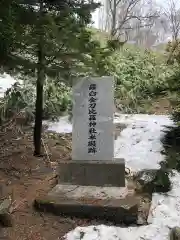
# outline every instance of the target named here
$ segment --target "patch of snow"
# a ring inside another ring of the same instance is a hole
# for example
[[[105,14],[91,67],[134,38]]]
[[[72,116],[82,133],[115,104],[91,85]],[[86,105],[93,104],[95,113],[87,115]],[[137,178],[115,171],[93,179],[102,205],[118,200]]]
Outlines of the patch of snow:
[[[5,74],[0,74],[0,97],[3,97],[6,90],[12,86],[17,80],[16,80],[8,74],[4,73]]]
[[[136,171],[144,169],[159,169],[159,162],[164,160],[164,156],[160,153],[163,149],[162,144],[160,140],[164,133],[163,130],[165,130],[165,126],[172,126],[173,122],[168,116],[158,115],[154,115],[136,114],[134,115],[121,115],[118,119],[118,117],[114,118],[116,123],[123,123],[127,124],[127,128],[125,128],[115,142],[115,157],[120,158],[124,158],[127,166]]]
[[[63,116],[62,118],[61,116],[57,122],[51,122],[43,121],[45,122],[43,123],[48,125],[48,129],[46,130],[53,131],[59,133],[71,133],[72,131],[72,125],[69,120],[68,117],[69,116]]]

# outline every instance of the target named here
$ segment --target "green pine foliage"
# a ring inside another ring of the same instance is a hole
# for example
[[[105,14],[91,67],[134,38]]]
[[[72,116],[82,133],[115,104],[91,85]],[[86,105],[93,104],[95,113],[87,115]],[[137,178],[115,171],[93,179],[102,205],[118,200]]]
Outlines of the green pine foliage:
[[[21,44],[21,37],[23,34],[23,28],[21,24],[20,25],[20,20],[19,15],[22,10],[22,6],[18,4],[19,3],[15,0],[1,0],[0,3],[0,53],[1,57],[0,64],[2,65],[8,58],[11,53],[18,50]]]

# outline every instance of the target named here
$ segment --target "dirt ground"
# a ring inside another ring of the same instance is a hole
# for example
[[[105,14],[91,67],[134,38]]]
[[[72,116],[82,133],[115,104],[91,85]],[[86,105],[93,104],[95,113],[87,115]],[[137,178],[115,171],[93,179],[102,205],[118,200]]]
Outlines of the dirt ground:
[[[172,111],[172,107],[169,100],[165,97],[164,98],[160,97],[156,99],[155,99],[151,105],[149,110],[151,114],[161,115],[165,115],[171,113]]]
[[[1,200],[7,198],[11,198],[12,204],[10,209],[13,222],[13,226],[8,228],[0,228],[0,239],[17,240],[46,240],[59,239],[71,229],[83,223],[81,221],[64,218],[36,212],[33,208],[33,200],[40,194],[44,194],[58,182],[54,171],[56,168],[60,159],[70,159],[71,145],[71,135],[44,134],[43,139],[43,144],[46,149],[44,152],[49,154],[41,158],[37,158],[33,156],[32,132],[32,128],[24,129],[12,126],[0,131],[0,188]]]

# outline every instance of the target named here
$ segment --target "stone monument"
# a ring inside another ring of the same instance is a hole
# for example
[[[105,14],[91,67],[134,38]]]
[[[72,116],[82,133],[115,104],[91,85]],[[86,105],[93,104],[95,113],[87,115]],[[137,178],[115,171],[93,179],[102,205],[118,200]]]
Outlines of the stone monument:
[[[74,83],[73,90],[73,121],[72,144],[72,161],[61,163],[60,170],[60,182],[67,182],[73,184],[87,185],[104,186],[114,186],[125,187],[125,165],[123,159],[114,159],[114,125],[113,121],[114,111],[114,81],[113,77],[92,77],[81,79]]]
[[[138,209],[140,198],[134,195],[134,191],[125,185],[125,164],[123,159],[114,159],[114,131],[115,129],[113,121],[114,111],[114,79],[111,77],[91,77],[78,80],[73,87],[73,122],[72,145],[72,160],[61,161],[59,165],[59,183],[48,193],[46,197],[36,199],[34,206],[40,210],[52,212],[56,214],[74,217],[102,219],[119,223],[123,222],[127,224],[137,223],[139,210]]]
[[[125,164],[123,159],[114,159],[114,125],[113,121],[114,111],[114,81],[113,77],[91,77],[78,80],[73,87],[73,122],[72,145],[72,160],[61,161],[59,167],[59,182],[48,194],[45,199],[36,199],[35,206],[39,209],[49,211],[54,213],[84,218],[99,218],[117,222],[133,223],[137,222],[138,214],[138,206],[139,198],[133,197],[132,189],[129,191],[127,186],[125,186]]]
[[[112,160],[114,153],[114,126],[113,121],[114,107],[114,83],[113,78],[107,77],[101,78],[91,78],[83,79],[79,81],[74,85],[73,92],[73,99],[74,103],[73,112],[73,124],[72,143],[73,141],[72,150],[72,159],[75,160]]]

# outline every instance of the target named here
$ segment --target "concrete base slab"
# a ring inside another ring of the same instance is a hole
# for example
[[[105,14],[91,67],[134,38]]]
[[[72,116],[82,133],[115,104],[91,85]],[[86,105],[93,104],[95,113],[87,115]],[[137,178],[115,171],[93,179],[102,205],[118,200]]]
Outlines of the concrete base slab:
[[[114,159],[112,160],[107,161],[101,160],[103,161],[78,160],[64,161],[59,163],[59,182],[60,184],[65,183],[73,185],[96,186],[104,186],[121,187],[125,187],[125,163],[124,159]]]
[[[70,185],[58,185],[51,190],[47,196],[36,199],[34,205],[38,210],[51,212],[57,215],[64,215],[73,217],[93,219],[101,219],[112,222],[120,224],[121,223],[130,224],[138,222],[138,209],[140,198],[134,194],[134,190],[128,190],[127,188],[107,187],[82,186]]]
[[[71,199],[89,198],[100,199],[124,199],[127,195],[132,196],[134,192],[133,190],[131,191],[126,187],[122,188],[114,187],[103,187],[89,186],[62,184],[57,184],[48,194],[48,196],[54,196],[58,197],[63,195],[64,196]]]

